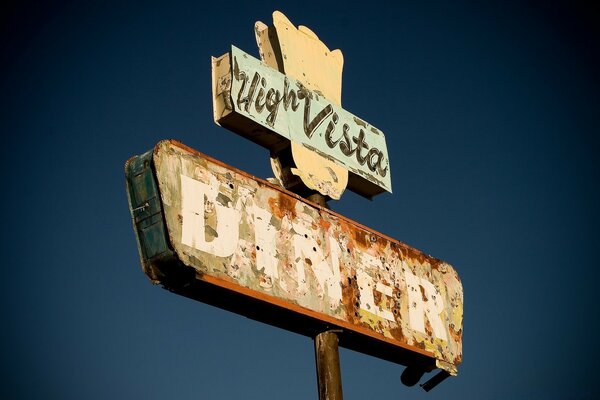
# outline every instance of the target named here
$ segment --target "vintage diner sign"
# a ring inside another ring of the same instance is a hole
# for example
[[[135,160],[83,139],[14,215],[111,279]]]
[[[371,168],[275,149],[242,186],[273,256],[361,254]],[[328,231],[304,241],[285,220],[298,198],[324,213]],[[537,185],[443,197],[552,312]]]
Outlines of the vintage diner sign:
[[[333,103],[317,91],[309,90],[297,80],[279,72],[232,45],[231,51],[218,58],[213,58],[213,100],[214,118],[217,123],[272,150],[276,150],[286,140],[296,142],[346,168],[353,176],[349,183],[349,187],[360,194],[370,197],[384,191],[392,192],[389,157],[383,132]]]
[[[433,369],[437,366],[454,375],[462,357],[462,330],[463,292],[457,273],[450,265],[282,189],[223,164],[174,141],[162,141],[148,154],[130,159],[126,166],[128,195],[143,267],[152,280],[180,293],[212,302],[225,301],[235,294],[248,301],[229,302],[225,307],[237,312],[246,305],[243,313],[252,313],[251,308],[267,307],[275,317],[267,320],[266,313],[251,314],[253,318],[284,326],[288,318],[305,318],[292,329],[308,335],[316,325],[340,328],[341,344],[368,354],[374,354],[407,365],[409,357],[418,357],[420,365]],[[218,301],[210,294],[216,288],[223,291]]]

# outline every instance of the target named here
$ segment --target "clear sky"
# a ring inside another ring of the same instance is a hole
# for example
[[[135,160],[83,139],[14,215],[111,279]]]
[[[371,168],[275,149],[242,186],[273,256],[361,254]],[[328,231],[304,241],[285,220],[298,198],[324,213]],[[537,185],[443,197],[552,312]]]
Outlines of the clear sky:
[[[271,176],[267,151],[212,123],[210,56],[225,54],[231,43],[258,58],[253,29],[255,20],[271,23],[271,11],[282,10],[294,23],[311,27],[330,48],[340,48],[345,55],[342,107],[385,131],[391,162],[394,193],[378,196],[371,202],[349,192],[331,206],[337,212],[454,265],[464,283],[464,359],[457,378],[450,379],[429,393],[400,384],[401,366],[347,350],[340,351],[345,399],[599,399],[594,373],[600,354],[595,335],[598,324],[599,172],[600,85],[599,10],[576,2],[416,2],[346,2],[192,1],[138,2],[7,1],[1,7],[0,114],[3,222],[2,227],[1,353],[0,397],[9,399],[317,399],[312,340],[178,296],[151,284],[142,272],[126,200],[123,165],[128,158],[151,149],[161,139],[173,138],[235,167],[263,178]]]

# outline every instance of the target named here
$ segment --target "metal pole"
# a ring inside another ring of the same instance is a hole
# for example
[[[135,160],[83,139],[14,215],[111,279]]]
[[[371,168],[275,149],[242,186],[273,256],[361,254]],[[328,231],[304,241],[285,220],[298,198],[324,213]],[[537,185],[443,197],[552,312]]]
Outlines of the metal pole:
[[[341,373],[339,357],[338,340],[337,334],[333,331],[328,331],[318,334],[315,338],[315,354],[319,400],[343,400],[341,377]],[[326,197],[319,193],[315,193],[307,197],[307,199],[316,203],[325,208],[329,208],[326,201]]]
[[[319,400],[343,400],[339,355],[338,344],[338,338],[335,332],[331,331],[327,331],[319,334],[315,337],[315,352]]]
[[[330,208],[327,203],[327,198],[323,195],[320,193],[315,193],[313,194],[308,196],[307,199],[325,208]]]

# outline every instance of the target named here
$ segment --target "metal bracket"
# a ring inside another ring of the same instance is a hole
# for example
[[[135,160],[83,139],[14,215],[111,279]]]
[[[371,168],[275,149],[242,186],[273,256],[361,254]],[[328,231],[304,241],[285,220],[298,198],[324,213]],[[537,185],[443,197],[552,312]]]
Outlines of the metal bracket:
[[[431,390],[443,381],[450,376],[451,376],[450,373],[444,370],[442,370],[439,372],[425,383],[420,385],[421,388],[427,392]]]

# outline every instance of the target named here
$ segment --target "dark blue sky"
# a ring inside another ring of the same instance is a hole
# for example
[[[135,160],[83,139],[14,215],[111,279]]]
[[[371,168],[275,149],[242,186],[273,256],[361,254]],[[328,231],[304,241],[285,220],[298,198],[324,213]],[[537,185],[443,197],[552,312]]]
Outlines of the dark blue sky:
[[[304,399],[317,397],[312,341],[306,338],[183,298],[152,285],[142,273],[126,201],[123,164],[128,157],[148,151],[161,139],[173,138],[240,169],[264,178],[271,176],[267,151],[213,124],[211,104],[210,57],[224,54],[231,44],[258,57],[252,26],[257,19],[270,24],[272,10],[281,10],[295,23],[311,27],[330,48],[341,48],[345,57],[342,98],[344,108],[385,131],[390,154],[394,195],[384,194],[370,202],[348,192],[332,208],[348,217],[453,264],[462,279],[465,293],[464,361],[457,376],[428,393],[400,384],[401,366],[342,349],[341,357],[345,399],[592,399],[600,395],[593,373],[600,355],[596,340],[599,229],[599,177],[600,53],[598,9],[580,3],[503,1],[483,6],[480,2],[358,3],[235,1],[213,3],[174,1],[163,2],[69,2],[9,1],[0,14],[2,62],[0,66],[2,201],[2,324],[0,397],[24,399]]]

